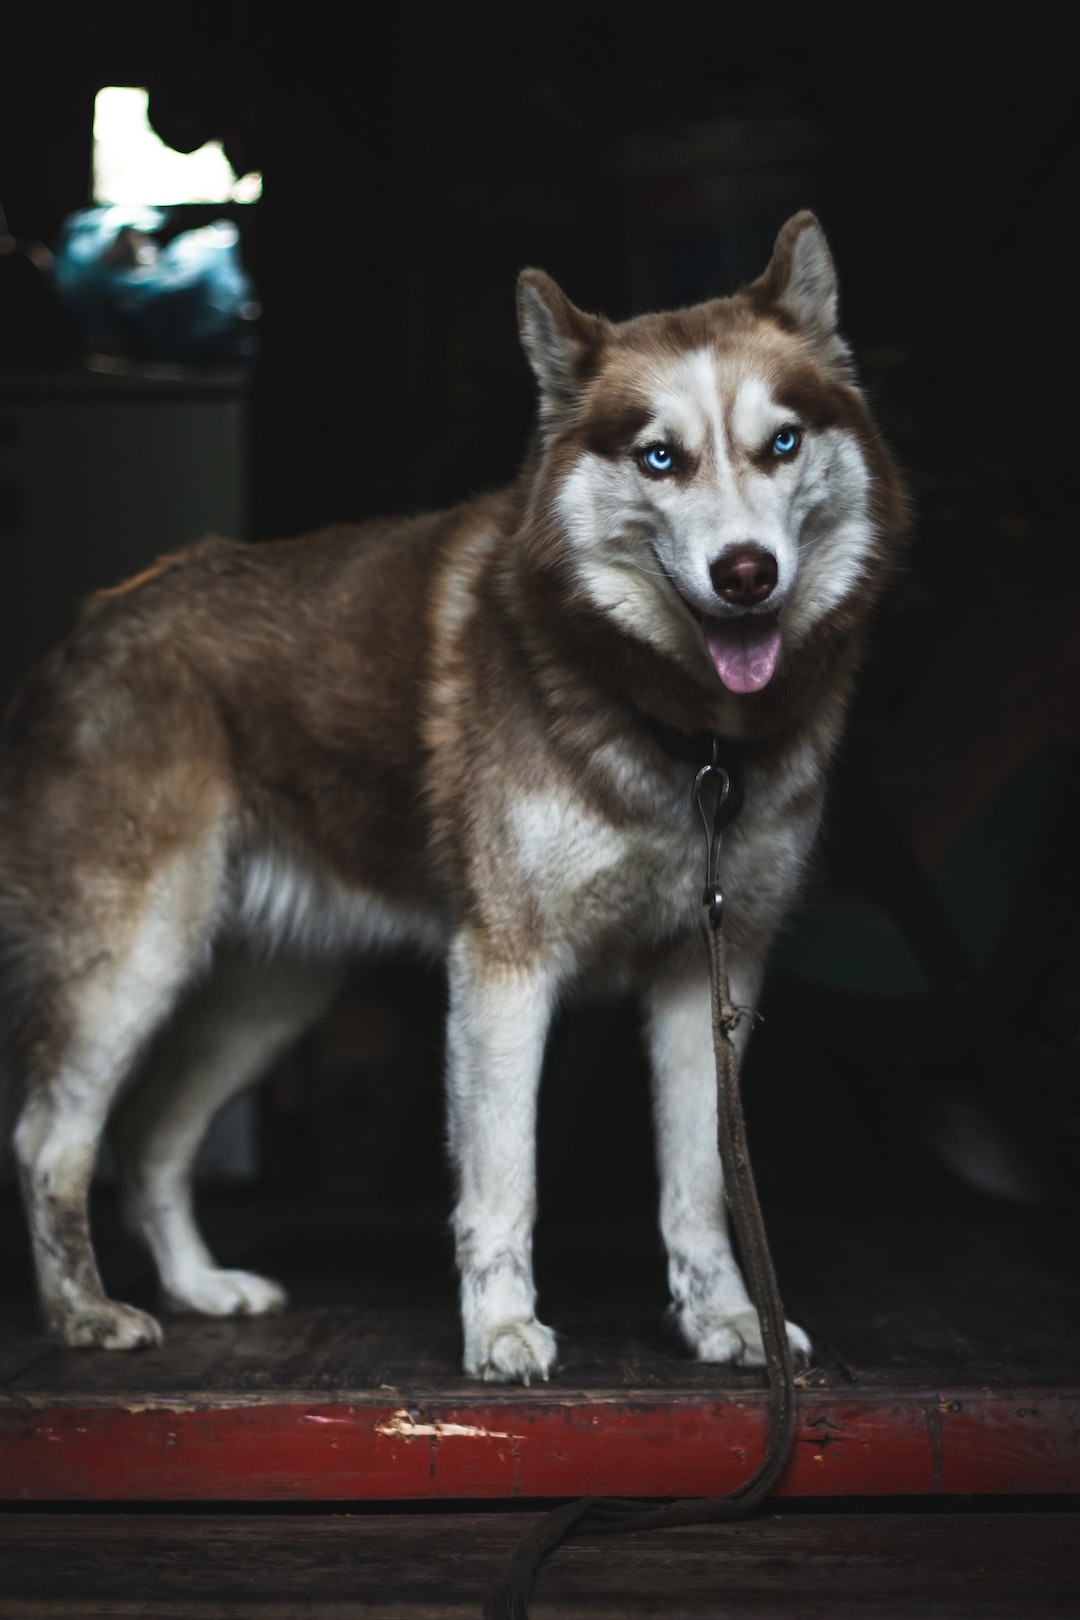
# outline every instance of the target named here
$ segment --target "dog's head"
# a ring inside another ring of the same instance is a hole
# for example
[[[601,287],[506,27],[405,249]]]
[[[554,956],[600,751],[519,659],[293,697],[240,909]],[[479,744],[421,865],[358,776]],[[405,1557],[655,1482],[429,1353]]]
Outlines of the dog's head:
[[[540,422],[549,507],[563,538],[564,564],[592,604],[640,639],[741,694],[761,691],[820,623],[856,597],[872,593],[889,527],[898,511],[895,478],[854,380],[849,351],[836,330],[836,276],[825,237],[813,215],[801,212],[784,225],[765,273],[738,293],[691,308],[614,324],[576,309],[545,273],[528,269],[519,277],[519,316],[523,345],[540,386]]]

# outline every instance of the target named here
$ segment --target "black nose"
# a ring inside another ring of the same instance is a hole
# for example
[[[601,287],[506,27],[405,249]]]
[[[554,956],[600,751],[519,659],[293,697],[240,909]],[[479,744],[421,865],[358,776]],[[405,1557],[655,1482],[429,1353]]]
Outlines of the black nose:
[[[739,607],[750,607],[766,599],[777,585],[778,571],[775,557],[763,547],[751,542],[725,551],[710,567],[710,576],[714,590],[718,596],[731,605]]]

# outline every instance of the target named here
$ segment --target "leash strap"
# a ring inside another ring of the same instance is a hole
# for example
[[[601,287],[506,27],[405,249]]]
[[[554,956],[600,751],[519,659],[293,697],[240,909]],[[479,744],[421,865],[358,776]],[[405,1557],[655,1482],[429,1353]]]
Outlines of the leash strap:
[[[567,1537],[580,1534],[609,1533],[732,1520],[750,1513],[771,1494],[787,1465],[794,1441],[797,1412],[793,1365],[783,1309],[754,1180],[743,1115],[737,1054],[730,1037],[745,1013],[731,1004],[726,967],[722,895],[717,876],[721,832],[742,806],[741,764],[729,752],[721,759],[719,740],[714,739],[711,761],[697,771],[692,796],[706,826],[707,866],[702,918],[710,969],[712,1032],[717,1088],[717,1143],[724,1173],[725,1196],[750,1293],[758,1316],[769,1380],[765,1450],[757,1470],[725,1497],[651,1503],[615,1498],[584,1497],[549,1512],[523,1536],[484,1603],[484,1620],[528,1620],[527,1602],[543,1560]]]

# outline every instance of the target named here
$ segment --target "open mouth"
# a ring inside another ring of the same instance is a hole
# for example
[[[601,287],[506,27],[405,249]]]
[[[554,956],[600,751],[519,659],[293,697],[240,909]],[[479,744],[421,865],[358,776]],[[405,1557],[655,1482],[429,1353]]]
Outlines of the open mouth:
[[[720,680],[729,691],[738,694],[758,692],[767,685],[775,673],[781,650],[782,640],[777,613],[765,613],[718,618],[705,615],[702,620],[706,651]]]
[[[656,549],[651,547],[656,563],[677,598],[703,630],[706,652],[720,681],[730,691],[737,694],[752,693],[763,689],[773,677],[779,660],[782,644],[778,613],[747,613],[713,616],[703,613],[682,594]]]

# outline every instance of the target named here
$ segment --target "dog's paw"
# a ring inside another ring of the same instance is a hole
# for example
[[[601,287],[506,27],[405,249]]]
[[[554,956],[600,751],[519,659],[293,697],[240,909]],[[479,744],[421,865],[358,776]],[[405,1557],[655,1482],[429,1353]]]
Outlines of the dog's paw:
[[[58,1326],[58,1335],[66,1346],[79,1349],[138,1350],[160,1345],[164,1337],[162,1328],[153,1316],[134,1307],[104,1299],[66,1317]]]
[[[765,1366],[766,1359],[756,1312],[750,1306],[725,1313],[704,1313],[691,1324],[684,1319],[680,1324],[685,1339],[700,1361],[712,1363],[724,1363],[747,1367]],[[796,1363],[806,1362],[810,1355],[810,1340],[801,1328],[788,1321],[786,1328],[791,1353]]]
[[[533,1317],[504,1320],[479,1333],[466,1359],[465,1371],[490,1382],[519,1382],[527,1386],[535,1379],[547,1381],[554,1366],[556,1354],[556,1338],[554,1332]]]
[[[254,1316],[281,1311],[287,1303],[287,1296],[283,1287],[275,1281],[250,1272],[217,1268],[207,1268],[190,1274],[181,1285],[174,1284],[167,1292],[167,1301],[172,1310],[220,1317],[245,1315]]]

